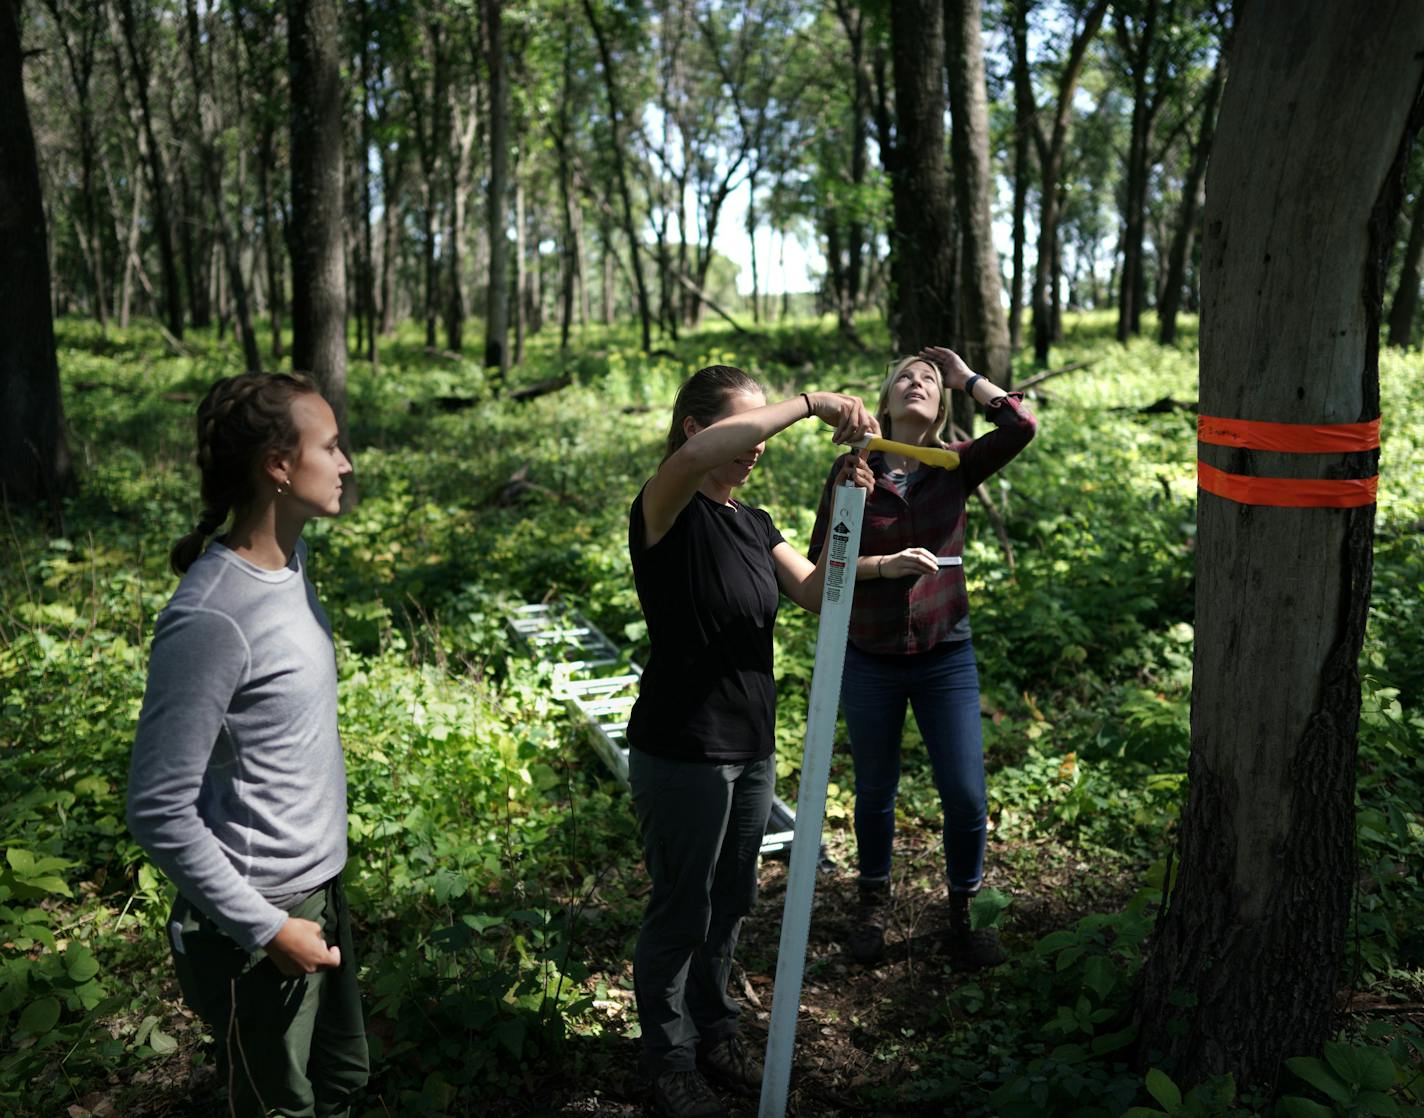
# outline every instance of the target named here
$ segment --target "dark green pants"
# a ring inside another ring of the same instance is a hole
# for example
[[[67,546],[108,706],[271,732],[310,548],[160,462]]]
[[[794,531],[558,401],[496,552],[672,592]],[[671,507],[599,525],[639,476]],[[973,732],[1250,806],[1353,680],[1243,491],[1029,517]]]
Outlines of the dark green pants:
[[[179,895],[168,925],[174,961],[185,1002],[211,1027],[217,1040],[219,1076],[229,1095],[229,1114],[239,1118],[272,1114],[296,1118],[344,1118],[368,1080],[369,1060],[347,905],[339,878],[290,908],[288,914],[321,924],[327,941],[341,949],[341,966],[298,977],[284,977],[264,951],[247,952]]]

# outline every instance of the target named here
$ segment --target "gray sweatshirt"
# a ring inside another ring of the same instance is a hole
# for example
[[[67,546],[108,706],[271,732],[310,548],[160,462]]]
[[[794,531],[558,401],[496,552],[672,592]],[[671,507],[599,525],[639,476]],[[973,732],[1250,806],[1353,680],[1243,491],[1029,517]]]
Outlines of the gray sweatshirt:
[[[259,568],[215,541],[188,571],[156,623],[147,686],[130,765],[127,820],[134,837],[189,901],[250,952],[267,943],[283,925],[287,914],[274,902],[313,890],[341,872],[346,860],[346,780],[337,722],[337,675],[329,623],[305,575],[306,547],[300,541],[289,565],[275,572]]]

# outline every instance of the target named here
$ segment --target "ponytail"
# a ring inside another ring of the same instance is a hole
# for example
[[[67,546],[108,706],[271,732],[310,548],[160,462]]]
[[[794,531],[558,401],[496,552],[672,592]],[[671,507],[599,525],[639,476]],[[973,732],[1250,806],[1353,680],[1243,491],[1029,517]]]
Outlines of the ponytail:
[[[709,425],[722,415],[730,396],[740,393],[765,395],[764,387],[757,379],[737,368],[723,365],[714,365],[700,369],[684,382],[676,395],[663,461],[672,456],[688,440],[684,428],[684,420],[690,417],[703,426]]]

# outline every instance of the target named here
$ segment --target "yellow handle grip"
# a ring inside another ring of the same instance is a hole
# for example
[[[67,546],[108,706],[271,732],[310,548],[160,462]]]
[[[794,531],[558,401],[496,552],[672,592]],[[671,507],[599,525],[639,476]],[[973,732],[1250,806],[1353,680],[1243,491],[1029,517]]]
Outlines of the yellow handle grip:
[[[887,451],[917,460],[926,465],[951,470],[959,466],[959,456],[953,451],[937,448],[902,443],[877,437],[871,437],[860,444],[866,449]]]

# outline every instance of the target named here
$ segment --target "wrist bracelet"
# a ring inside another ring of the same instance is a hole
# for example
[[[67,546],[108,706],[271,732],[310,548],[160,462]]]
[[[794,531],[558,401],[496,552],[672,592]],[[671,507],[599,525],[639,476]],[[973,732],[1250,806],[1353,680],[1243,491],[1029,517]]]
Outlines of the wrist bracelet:
[[[810,418],[814,416],[814,411],[811,405],[808,394],[802,391],[801,395],[806,404],[807,411],[806,418]]]
[[[963,390],[965,393],[973,397],[973,387],[978,381],[984,379],[982,375],[975,373],[967,380]]]
[[[883,578],[883,565],[884,555],[878,556],[877,571],[877,578]]]

